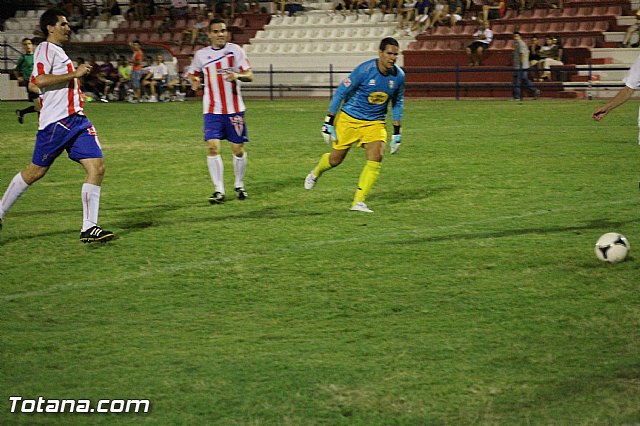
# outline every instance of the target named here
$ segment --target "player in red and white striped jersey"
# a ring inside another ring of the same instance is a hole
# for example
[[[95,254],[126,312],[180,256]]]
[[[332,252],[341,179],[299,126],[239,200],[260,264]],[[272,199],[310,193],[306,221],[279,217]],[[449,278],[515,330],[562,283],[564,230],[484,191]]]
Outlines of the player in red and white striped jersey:
[[[94,126],[84,114],[79,83],[79,79],[91,71],[91,65],[83,64],[76,69],[61,46],[68,41],[71,31],[64,12],[56,9],[49,9],[40,17],[40,28],[48,38],[37,47],[34,57],[34,67],[29,86],[37,86],[41,93],[41,108],[39,120],[39,127],[31,163],[20,172],[14,176],[0,202],[0,226],[5,214],[29,186],[44,176],[57,157],[66,149],[69,158],[81,164],[87,173],[82,187],[83,221],[80,237],[81,242],[106,241],[116,238],[112,232],[104,230],[97,225],[101,184],[105,171],[102,151]]]
[[[221,140],[225,139],[231,142],[235,180],[235,191],[239,200],[245,200],[248,196],[244,186],[244,179],[247,163],[247,154],[244,149],[244,143],[248,141],[245,119],[245,107],[241,93],[241,82],[249,82],[253,80],[253,73],[249,62],[244,51],[239,45],[227,42],[228,34],[225,22],[220,19],[212,19],[208,26],[211,45],[197,51],[189,69],[189,76],[194,92],[204,85],[203,107],[204,121],[204,138],[208,145],[208,156],[207,161],[210,174],[215,190],[209,198],[210,204],[220,204],[225,202],[225,191],[223,175],[224,169],[220,154]]]

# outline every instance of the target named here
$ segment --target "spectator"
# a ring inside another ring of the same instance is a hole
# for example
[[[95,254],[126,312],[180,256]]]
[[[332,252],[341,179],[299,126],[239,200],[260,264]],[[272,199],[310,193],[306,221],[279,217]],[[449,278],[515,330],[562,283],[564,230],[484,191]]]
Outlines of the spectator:
[[[84,17],[80,6],[75,5],[68,19],[68,24],[72,31],[77,34],[79,30],[84,27]]]
[[[207,32],[207,22],[205,16],[201,13],[197,16],[196,21],[191,27],[184,30],[182,36],[180,47],[187,41],[194,49],[197,43],[207,45],[209,41]]]
[[[141,90],[142,70],[143,52],[139,40],[136,40],[130,43],[130,45],[133,53],[130,62],[132,66],[131,78],[130,82],[134,95],[132,100],[130,101],[134,103],[141,101]]]
[[[430,16],[431,24],[427,29],[435,27],[438,25],[445,25],[448,21],[446,17],[448,13],[448,5],[447,0],[435,0],[432,11]]]
[[[156,60],[156,64],[151,67],[150,89],[151,93],[151,102],[157,101],[161,98],[162,92],[168,82],[168,69],[164,61],[164,57],[161,55],[157,55]]]
[[[182,93],[186,95],[190,93],[195,95],[195,93],[191,87],[191,82],[188,77],[190,72],[190,64],[193,62],[194,56],[190,55],[188,59],[189,61],[184,67],[181,74],[179,78],[180,82],[179,82],[181,89]]]
[[[424,29],[430,27],[429,17],[429,13],[431,6],[430,0],[417,0],[414,6],[413,23],[410,30],[412,34],[416,35],[422,33]]]
[[[489,47],[493,39],[493,32],[490,28],[490,25],[488,21],[483,21],[473,35],[474,39],[472,43],[467,46],[466,51],[469,58],[469,66],[479,66],[481,63],[481,59],[483,54]]]
[[[160,16],[162,20],[160,24],[159,24],[157,28],[157,32],[160,36],[165,33],[170,31],[175,25],[174,21],[172,18],[170,10],[166,8],[160,8],[159,12],[159,16]]]
[[[164,86],[166,90],[162,95],[161,93],[160,99],[165,102],[170,100],[173,101],[184,101],[184,94],[180,93],[179,89],[181,84],[178,69],[178,65],[177,58],[173,57],[170,63],[167,63],[166,65],[168,72],[167,78]]]
[[[448,0],[447,8],[447,12],[444,18],[448,21],[448,26],[453,27],[458,21],[462,20],[462,4],[461,0]]]
[[[188,14],[188,0],[171,0],[171,5],[170,14],[172,19],[175,20],[183,17]]]
[[[99,65],[96,60],[95,54],[90,55],[90,62],[89,64],[91,68],[87,82],[87,90],[89,90],[102,102],[108,102],[107,96],[110,92],[113,83],[105,72],[107,72],[112,75],[113,66],[110,64],[108,55],[106,58],[106,64]]]
[[[345,16],[347,11],[351,11],[353,2],[350,0],[334,0],[332,8],[335,14],[339,11],[340,11],[343,16]],[[283,0],[283,4],[284,4],[284,0]],[[385,1],[387,0],[382,0]]]
[[[529,49],[529,54],[530,70],[535,70],[529,72],[534,81],[539,81],[539,73],[536,71],[539,65],[539,62],[541,58],[541,53],[540,55],[541,47],[537,35],[533,35],[530,42]]]
[[[513,99],[518,101],[522,100],[521,95],[522,95],[521,90],[523,84],[526,89],[530,91],[536,99],[537,99],[540,94],[540,90],[535,87],[528,78],[529,60],[528,48],[526,44],[522,39],[520,34],[517,30],[513,35],[515,43],[514,45],[513,62],[514,71],[513,86]]]
[[[543,71],[540,78],[541,81],[547,81],[551,79],[551,66],[561,66],[565,64],[562,62],[563,50],[558,37],[547,35],[545,41],[545,45],[541,47],[540,54],[541,58],[539,62],[539,68]]]
[[[155,85],[153,84],[154,68],[153,58],[150,56],[146,56],[146,63],[142,70],[142,77],[141,82],[142,88],[144,95],[149,102],[158,102],[157,98],[155,95]]]
[[[635,23],[629,26],[626,31],[624,38],[620,46],[624,48],[628,48],[634,33],[638,33],[638,41],[630,46],[635,48],[640,46],[640,9],[637,9],[635,16]]]
[[[281,15],[284,15],[285,11],[289,16],[293,16],[298,13],[302,13],[304,10],[302,3],[298,0],[286,0],[281,3],[282,10],[281,8]],[[352,2],[357,2],[357,0],[352,0]]]
[[[102,89],[102,95],[100,99],[104,102],[108,100],[111,94],[115,84],[117,84],[118,78],[118,72],[111,62],[110,57],[107,53],[104,57],[103,63],[98,66],[98,78],[100,86],[104,86]]]
[[[19,84],[24,86],[27,92],[27,98],[33,104],[24,109],[17,109],[16,114],[18,117],[18,122],[23,125],[24,119],[24,115],[31,113],[38,112],[40,109],[39,94],[29,90],[29,80],[33,72],[34,60],[34,46],[32,40],[29,38],[24,38],[22,41],[24,52],[17,61],[14,74]]]
[[[120,55],[118,59],[117,69],[118,77],[114,90],[114,94],[116,95],[118,100],[124,100],[127,93],[130,88],[129,85],[131,77],[131,66],[123,55]]]
[[[488,0],[482,7],[483,19],[484,21],[500,19],[504,14],[506,10],[506,0]]]
[[[109,21],[113,15],[114,16],[121,15],[121,10],[117,0],[105,0],[104,5],[102,10],[101,19],[105,21]]]

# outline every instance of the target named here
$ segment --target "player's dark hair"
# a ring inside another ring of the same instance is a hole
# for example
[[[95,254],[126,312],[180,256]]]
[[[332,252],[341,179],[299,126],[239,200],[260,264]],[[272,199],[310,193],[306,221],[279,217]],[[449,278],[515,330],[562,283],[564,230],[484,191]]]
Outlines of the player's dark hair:
[[[209,28],[214,24],[225,24],[226,26],[226,22],[222,19],[218,18],[214,18],[209,21]]]
[[[383,39],[382,39],[380,43],[379,48],[380,51],[384,51],[388,45],[399,47],[399,43],[398,42],[395,38],[391,37],[387,37]]]
[[[62,16],[66,17],[66,13],[60,9],[54,8],[46,10],[41,16],[40,19],[40,29],[44,35],[45,39],[47,38],[49,33],[47,27],[56,25],[58,21],[58,17]]]
[[[21,43],[25,43],[23,42],[28,41],[34,42],[33,41],[31,38],[27,37],[23,38],[21,41]]]

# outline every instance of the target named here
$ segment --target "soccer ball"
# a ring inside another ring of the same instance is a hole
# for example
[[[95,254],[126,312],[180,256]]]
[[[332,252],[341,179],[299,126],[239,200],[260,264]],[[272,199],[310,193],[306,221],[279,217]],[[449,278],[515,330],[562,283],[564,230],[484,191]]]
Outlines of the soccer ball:
[[[610,232],[601,236],[595,244],[595,255],[602,261],[610,263],[617,263],[623,261],[626,257],[630,249],[630,244],[624,235],[614,232]]]

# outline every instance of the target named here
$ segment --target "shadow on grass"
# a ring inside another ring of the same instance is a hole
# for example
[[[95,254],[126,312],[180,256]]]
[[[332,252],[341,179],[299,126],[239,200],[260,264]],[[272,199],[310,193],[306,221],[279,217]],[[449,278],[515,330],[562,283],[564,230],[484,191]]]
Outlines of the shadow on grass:
[[[501,238],[515,236],[535,234],[546,234],[582,231],[596,229],[618,229],[625,225],[640,222],[640,218],[626,221],[613,221],[606,219],[597,219],[589,222],[583,225],[567,226],[556,226],[533,228],[527,228],[503,230],[498,231],[469,233],[447,234],[446,238],[449,240],[478,240],[490,238]],[[387,244],[407,245],[431,242],[438,242],[443,240],[443,235],[435,235],[427,237],[404,238],[400,241],[389,241]]]

